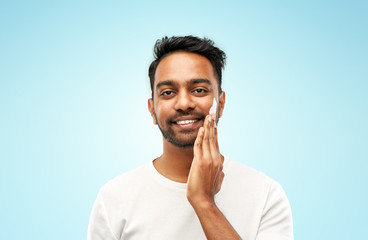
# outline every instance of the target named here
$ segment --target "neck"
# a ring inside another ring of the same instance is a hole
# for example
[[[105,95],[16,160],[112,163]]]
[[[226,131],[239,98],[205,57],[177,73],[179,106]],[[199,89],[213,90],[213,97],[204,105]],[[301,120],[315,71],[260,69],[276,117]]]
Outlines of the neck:
[[[153,162],[154,165],[157,171],[164,176],[169,179],[178,182],[186,183],[187,181],[194,155],[192,147],[186,148],[182,148],[175,146],[164,139],[163,142],[163,154]]]

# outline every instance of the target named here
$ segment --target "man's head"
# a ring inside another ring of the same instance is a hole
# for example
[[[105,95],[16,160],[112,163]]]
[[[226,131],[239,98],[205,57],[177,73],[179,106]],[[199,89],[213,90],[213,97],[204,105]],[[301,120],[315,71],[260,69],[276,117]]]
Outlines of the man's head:
[[[181,148],[192,147],[196,138],[199,128],[203,125],[205,116],[209,113],[214,97],[218,103],[217,112],[217,119],[221,116],[225,102],[225,94],[221,89],[221,71],[225,62],[225,53],[219,49],[213,46],[213,42],[208,39],[203,39],[190,36],[184,37],[163,38],[157,41],[154,50],[156,58],[150,66],[149,73],[152,91],[152,97],[148,102],[149,110],[153,118],[154,123],[158,125],[164,137],[165,141]]]

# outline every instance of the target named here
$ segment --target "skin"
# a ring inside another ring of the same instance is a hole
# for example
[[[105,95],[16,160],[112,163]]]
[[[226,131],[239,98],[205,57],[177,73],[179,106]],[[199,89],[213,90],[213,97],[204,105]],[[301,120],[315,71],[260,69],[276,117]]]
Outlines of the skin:
[[[153,119],[153,123],[158,125],[163,132],[170,132],[175,138],[175,142],[163,137],[163,154],[153,162],[156,169],[164,176],[174,181],[187,183],[187,198],[198,216],[207,239],[241,239],[237,233],[216,205],[214,197],[220,190],[224,175],[222,171],[224,158],[219,150],[216,124],[217,120],[215,115],[208,115],[214,96],[218,102],[217,116],[221,118],[225,103],[225,91],[220,93],[212,65],[207,58],[194,53],[180,52],[174,52],[160,61],[155,73],[155,80],[152,98],[148,100],[148,108]],[[185,119],[194,119],[198,121],[185,126],[176,124],[176,122]],[[184,142],[185,147],[177,145]]]

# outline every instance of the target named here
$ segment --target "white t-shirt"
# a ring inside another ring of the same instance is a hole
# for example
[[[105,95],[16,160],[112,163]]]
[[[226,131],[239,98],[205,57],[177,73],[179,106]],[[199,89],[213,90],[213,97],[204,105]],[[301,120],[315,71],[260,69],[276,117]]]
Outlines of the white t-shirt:
[[[100,190],[92,210],[88,229],[87,240],[144,240],[148,239],[161,240],[189,240],[206,239],[203,229],[195,212],[186,197],[186,184],[175,182],[166,178],[157,172],[151,161],[135,170],[121,175],[110,181]],[[293,240],[293,230],[290,204],[281,186],[276,182],[262,173],[233,161],[225,157],[223,170],[225,175],[220,192],[215,196],[216,204],[227,219],[242,238],[248,240]]]

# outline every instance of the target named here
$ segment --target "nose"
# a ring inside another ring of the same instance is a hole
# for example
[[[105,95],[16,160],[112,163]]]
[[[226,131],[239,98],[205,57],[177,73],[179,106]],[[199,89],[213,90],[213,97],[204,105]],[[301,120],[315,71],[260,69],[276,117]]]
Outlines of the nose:
[[[180,110],[185,111],[192,110],[195,108],[196,104],[194,100],[190,94],[186,92],[182,91],[184,92],[180,92],[177,96],[175,106],[175,110],[179,111]]]

